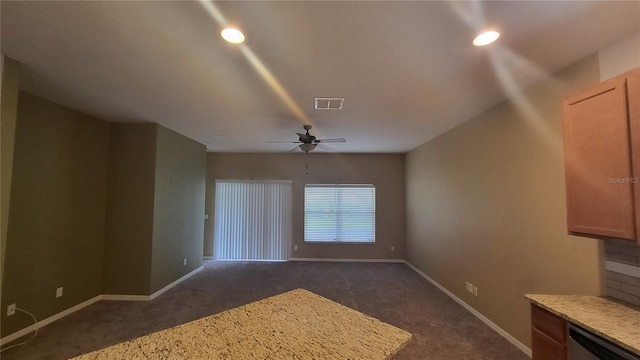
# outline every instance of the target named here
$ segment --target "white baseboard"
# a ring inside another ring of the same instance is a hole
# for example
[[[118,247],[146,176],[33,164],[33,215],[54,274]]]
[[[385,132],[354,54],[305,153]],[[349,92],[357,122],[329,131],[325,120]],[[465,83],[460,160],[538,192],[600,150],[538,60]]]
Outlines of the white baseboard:
[[[38,322],[25,328],[0,339],[0,346],[4,345],[28,334],[53,322],[69,315],[101,300],[114,301],[149,301],[154,299],[165,292],[203,269],[203,266],[200,267],[185,275],[154,293],[150,295],[122,295],[106,294],[100,295],[81,303]]]
[[[99,301],[102,299],[102,295],[98,295],[98,296],[83,302],[38,322],[5,337],[0,339],[0,346],[4,345],[22,337],[53,322],[71,314]]]
[[[289,258],[289,261],[295,261],[318,262],[365,262],[386,263],[405,263],[405,259],[357,259],[335,258]]]
[[[408,266],[421,276],[427,280],[467,310],[507,340],[523,352],[528,356],[531,357],[532,353],[531,349],[501,328],[479,312],[434,280],[428,276],[412,264],[405,260],[405,262]]]
[[[167,285],[161,289],[150,295],[150,300],[152,300],[170,289],[188,278],[201,271],[205,267],[201,266],[194,270],[178,279],[171,283]]]

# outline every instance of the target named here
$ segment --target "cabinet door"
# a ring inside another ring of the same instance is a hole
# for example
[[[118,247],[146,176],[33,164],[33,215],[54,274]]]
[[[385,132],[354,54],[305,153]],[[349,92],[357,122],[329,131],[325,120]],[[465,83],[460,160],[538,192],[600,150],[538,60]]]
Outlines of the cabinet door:
[[[640,68],[637,68],[627,74],[627,93],[629,117],[631,136],[632,160],[632,166],[634,170],[634,175],[637,179],[640,175]],[[636,182],[634,184],[635,210],[636,240],[640,246],[640,236],[637,235],[640,231],[640,183]]]
[[[566,321],[560,317],[531,303],[532,348],[533,360],[562,360],[566,359],[566,347],[567,325]]]
[[[566,360],[566,347],[563,345],[558,343],[545,335],[536,329],[532,329],[532,360]]]
[[[563,104],[564,118],[565,173],[566,177],[568,231],[576,233],[630,239],[635,239],[635,223],[633,185],[634,179],[632,171],[630,128],[625,78],[614,78],[594,88],[565,100]]]
[[[562,318],[544,309],[532,304],[531,307],[531,323],[532,327],[556,342],[562,344],[566,343],[567,328],[566,321]]]

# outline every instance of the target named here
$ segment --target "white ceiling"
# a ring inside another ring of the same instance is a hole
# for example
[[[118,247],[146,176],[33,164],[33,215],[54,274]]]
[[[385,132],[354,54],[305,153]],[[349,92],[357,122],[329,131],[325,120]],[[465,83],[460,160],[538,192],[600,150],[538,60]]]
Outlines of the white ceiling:
[[[310,122],[317,137],[345,137],[348,143],[331,145],[339,152],[406,152],[503,100],[507,95],[496,75],[496,68],[523,87],[594,52],[614,40],[640,28],[640,1],[573,1],[401,2],[341,1],[259,2],[243,1],[215,2],[213,8],[198,1],[170,2],[25,2],[1,1],[1,37],[2,53],[23,63],[22,90],[109,121],[154,121],[206,145],[210,151],[259,152],[289,151],[291,144],[269,144],[270,140],[297,140],[295,132],[302,132],[302,123]],[[247,42],[238,47],[221,41],[219,31],[224,19],[244,30]],[[503,33],[497,43],[487,48],[476,48],[470,44],[478,29],[494,27]],[[344,110],[314,110],[314,97],[345,97]]]

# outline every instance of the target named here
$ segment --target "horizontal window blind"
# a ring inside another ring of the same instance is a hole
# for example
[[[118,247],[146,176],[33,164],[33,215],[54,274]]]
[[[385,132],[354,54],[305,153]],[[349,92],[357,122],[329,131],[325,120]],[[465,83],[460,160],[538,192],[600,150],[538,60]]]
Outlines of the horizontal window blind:
[[[214,242],[214,255],[216,259],[227,260],[287,260],[291,234],[291,181],[240,181],[216,180],[215,207]]]
[[[305,190],[305,226],[304,233],[306,242],[337,242],[370,243],[375,242],[375,187],[371,185],[306,185]]]

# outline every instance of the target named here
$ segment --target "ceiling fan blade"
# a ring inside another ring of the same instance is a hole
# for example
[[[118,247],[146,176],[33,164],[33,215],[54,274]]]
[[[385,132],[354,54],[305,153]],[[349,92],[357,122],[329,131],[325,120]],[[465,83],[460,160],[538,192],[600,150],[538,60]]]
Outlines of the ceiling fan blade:
[[[341,143],[346,142],[346,139],[344,138],[333,138],[329,139],[316,139],[315,142],[318,143]]]
[[[318,143],[317,148],[325,151],[334,151],[335,149],[331,147],[325,145],[319,144]]]
[[[295,152],[293,151],[299,150],[299,146],[297,146],[288,151],[289,152]]]
[[[302,142],[296,141],[269,141],[266,143],[300,143]]]

